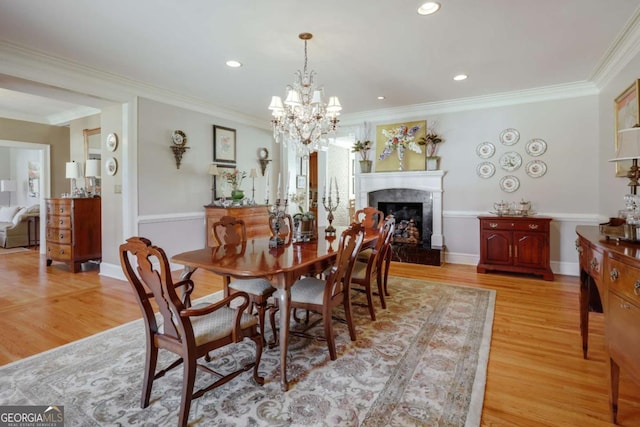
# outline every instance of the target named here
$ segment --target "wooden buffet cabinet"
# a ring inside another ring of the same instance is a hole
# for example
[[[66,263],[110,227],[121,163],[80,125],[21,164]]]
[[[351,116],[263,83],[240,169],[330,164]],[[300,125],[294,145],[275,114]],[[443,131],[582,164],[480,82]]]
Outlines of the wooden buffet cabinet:
[[[546,280],[553,280],[554,276],[550,266],[550,217],[536,216],[528,217],[487,215],[478,217],[480,221],[480,260],[477,266],[477,273],[485,273],[492,270],[540,275]]]
[[[576,247],[579,253],[580,277],[580,329],[582,338],[583,356],[587,359],[588,341],[589,309],[599,302],[604,313],[605,325],[605,339],[609,356],[610,394],[609,399],[612,423],[616,423],[618,407],[618,394],[620,374],[628,375],[634,382],[640,382],[640,297],[640,244],[608,240],[600,234],[597,226],[579,226],[575,228],[578,235]]]
[[[224,216],[232,216],[243,220],[246,226],[248,239],[259,236],[270,236],[271,232],[269,226],[269,215],[267,205],[237,206],[227,207],[206,205],[205,208],[206,232],[206,241],[207,247],[212,247],[217,246],[213,231],[212,225]]]
[[[52,260],[67,263],[74,274],[81,270],[81,263],[93,260],[101,262],[101,198],[60,198],[60,199],[46,199],[46,228],[47,266],[51,266]]]

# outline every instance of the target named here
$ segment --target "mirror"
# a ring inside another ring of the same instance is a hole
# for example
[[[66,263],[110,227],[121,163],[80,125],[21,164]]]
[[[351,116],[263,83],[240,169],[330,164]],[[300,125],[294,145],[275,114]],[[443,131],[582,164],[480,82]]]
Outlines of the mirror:
[[[97,160],[93,166],[97,171],[98,176],[94,177],[87,177],[88,181],[85,186],[89,194],[100,195],[101,183],[100,174],[101,152],[101,128],[96,128],[92,129],[83,129],[84,145],[84,157],[85,177],[88,171],[88,160]]]

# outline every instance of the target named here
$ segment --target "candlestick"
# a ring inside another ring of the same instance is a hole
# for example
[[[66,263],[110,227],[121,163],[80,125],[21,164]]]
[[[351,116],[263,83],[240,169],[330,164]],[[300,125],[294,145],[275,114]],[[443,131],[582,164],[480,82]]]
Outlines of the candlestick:
[[[281,193],[281,174],[279,171],[278,177],[278,181],[277,190],[276,199],[280,199]]]
[[[339,205],[340,201],[339,192],[338,194],[337,177],[335,180],[335,205],[331,195],[332,180],[330,177],[329,184],[329,193],[322,198],[323,206],[328,212],[327,219],[330,225],[325,228],[325,235],[335,235],[336,231],[335,227],[332,226],[332,222],[334,218],[333,212],[336,210]]]

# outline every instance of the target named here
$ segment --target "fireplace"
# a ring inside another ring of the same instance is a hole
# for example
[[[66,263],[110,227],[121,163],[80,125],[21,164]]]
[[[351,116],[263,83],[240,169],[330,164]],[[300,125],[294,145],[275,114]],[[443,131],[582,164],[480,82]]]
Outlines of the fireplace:
[[[394,258],[401,261],[435,265],[439,265],[441,260],[441,250],[444,246],[444,237],[442,233],[442,183],[445,172],[441,171],[408,171],[404,172],[370,173],[356,175],[356,209],[372,205],[386,214],[394,214],[399,234],[405,231],[405,236],[400,235],[394,235]],[[408,242],[402,240],[406,235],[406,225],[411,222],[417,229],[417,240]]]

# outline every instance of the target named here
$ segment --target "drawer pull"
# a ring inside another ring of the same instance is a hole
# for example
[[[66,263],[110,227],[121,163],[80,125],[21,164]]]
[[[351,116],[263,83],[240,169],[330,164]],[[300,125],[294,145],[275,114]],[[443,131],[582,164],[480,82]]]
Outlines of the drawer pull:
[[[576,251],[580,254],[584,253],[583,252],[583,248],[579,243],[579,239],[576,239],[575,241],[575,245]]]
[[[59,252],[60,254],[64,254],[65,253],[63,249],[62,248]]]
[[[64,213],[64,208],[61,207],[59,210],[60,213]]]
[[[61,233],[59,236],[60,239],[63,239],[64,238],[64,234]]]
[[[62,220],[60,220],[59,223],[61,225],[65,222]]]
[[[621,309],[627,310],[631,309],[631,305],[625,303],[621,303],[620,306]]]
[[[528,227],[529,225],[529,229],[536,230],[534,229],[538,229],[539,225],[538,227],[538,224],[529,224]]]
[[[489,226],[492,228],[496,228],[498,227],[498,223],[489,223]]]
[[[618,280],[619,274],[618,270],[614,267],[610,272],[610,277],[612,281]]]
[[[590,263],[591,269],[595,271],[598,271],[598,260],[595,258],[593,258]]]
[[[640,279],[638,279],[635,284],[634,287],[634,294],[638,296],[640,296]]]

